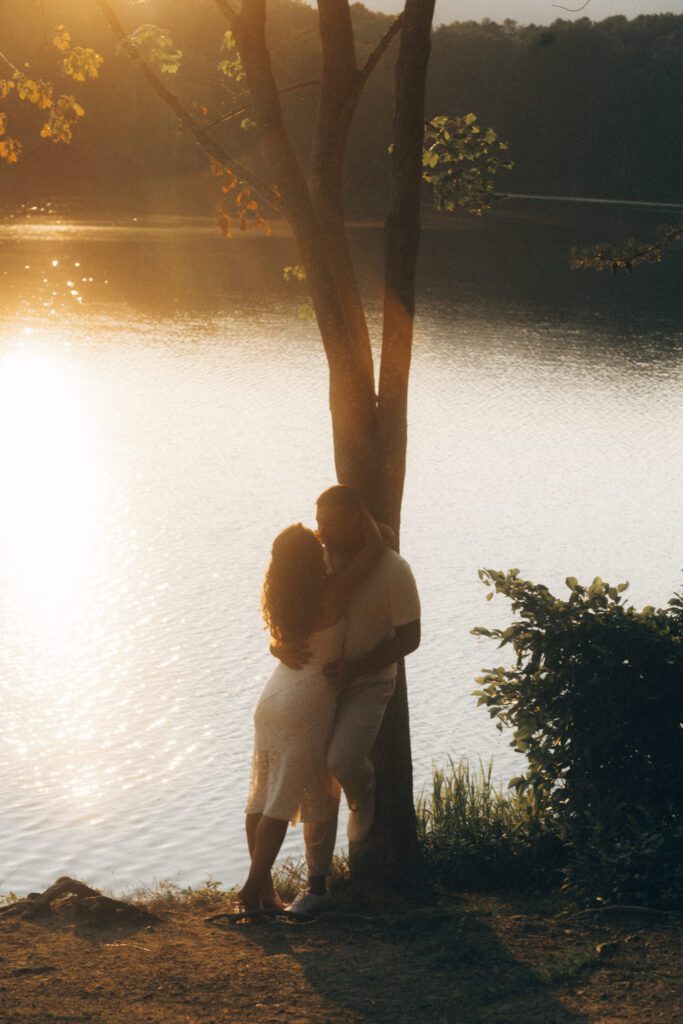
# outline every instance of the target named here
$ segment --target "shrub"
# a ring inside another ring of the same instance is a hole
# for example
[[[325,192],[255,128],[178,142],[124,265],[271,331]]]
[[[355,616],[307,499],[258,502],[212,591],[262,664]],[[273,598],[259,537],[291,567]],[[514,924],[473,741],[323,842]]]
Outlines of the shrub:
[[[489,669],[479,680],[478,698],[500,725],[513,728],[512,746],[527,755],[527,772],[509,783],[519,794],[531,793],[539,806],[548,811],[573,852],[572,882],[595,895],[614,896],[642,888],[649,898],[670,897],[679,885],[671,872],[661,876],[661,855],[668,864],[681,840],[683,734],[683,600],[677,594],[665,609],[644,608],[640,611],[623,603],[624,583],[614,588],[597,577],[588,588],[569,577],[569,600],[556,599],[546,587],[520,579],[517,569],[505,573],[482,569],[480,576],[493,592],[507,596],[519,618],[505,630],[474,629],[473,633],[497,639],[500,646],[511,645],[516,655],[514,667]]]
[[[653,813],[644,807],[622,808],[606,805],[597,815],[587,814],[580,840],[574,843],[566,872],[567,887],[594,899],[609,899],[617,903],[655,905],[677,908],[683,901],[683,816],[675,813]]]

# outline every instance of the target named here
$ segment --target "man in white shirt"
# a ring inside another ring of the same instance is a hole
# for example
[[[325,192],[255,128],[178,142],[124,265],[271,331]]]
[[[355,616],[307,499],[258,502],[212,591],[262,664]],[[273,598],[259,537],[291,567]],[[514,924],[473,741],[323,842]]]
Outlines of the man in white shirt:
[[[339,693],[335,727],[328,754],[328,766],[343,788],[349,805],[348,835],[351,842],[359,842],[370,832],[374,819],[375,793],[374,770],[369,756],[381,724],[386,706],[394,691],[398,659],[414,651],[420,644],[420,602],[415,581],[408,563],[388,545],[379,565],[354,596],[346,612],[347,626],[342,657],[325,668]],[[318,530],[332,571],[346,564],[361,544],[359,511],[361,499],[353,489],[338,484],[322,493],[317,502]],[[300,914],[316,913],[325,902],[326,884],[336,841],[337,815],[331,820],[304,825],[308,881],[307,891],[299,895],[289,909]],[[306,652],[280,648],[273,651],[292,667],[299,667],[306,662]]]

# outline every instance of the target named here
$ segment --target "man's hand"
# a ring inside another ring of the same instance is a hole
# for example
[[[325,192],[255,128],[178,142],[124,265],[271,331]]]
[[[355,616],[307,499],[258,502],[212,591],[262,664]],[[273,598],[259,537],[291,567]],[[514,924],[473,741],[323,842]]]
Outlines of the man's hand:
[[[328,663],[324,667],[324,674],[338,692],[343,692],[351,684],[358,674],[354,667],[353,663],[342,659],[338,659]]]
[[[311,661],[312,654],[306,643],[298,644],[284,644],[271,643],[270,648],[270,653],[290,669],[299,670]]]
[[[381,535],[385,545],[398,552],[398,542],[394,530],[387,524],[381,523],[377,523],[377,526]]]

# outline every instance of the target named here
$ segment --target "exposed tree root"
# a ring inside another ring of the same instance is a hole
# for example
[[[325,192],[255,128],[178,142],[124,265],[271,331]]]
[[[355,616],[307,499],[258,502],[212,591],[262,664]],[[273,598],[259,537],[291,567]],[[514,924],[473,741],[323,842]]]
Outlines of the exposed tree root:
[[[659,922],[663,923],[674,920],[676,912],[653,907],[633,905],[619,905],[615,904],[589,908],[567,912],[563,912],[557,917],[585,919],[594,918],[602,922],[609,921],[617,924],[621,922],[630,923],[633,919],[637,919],[645,925],[655,925]]]
[[[52,913],[54,902],[59,901],[68,907],[73,916],[79,923],[98,928],[113,928],[125,926],[141,927],[162,922],[161,918],[142,908],[104,895],[80,881],[63,876],[41,893],[30,893],[27,898],[0,909],[0,915],[25,919],[38,919]]]

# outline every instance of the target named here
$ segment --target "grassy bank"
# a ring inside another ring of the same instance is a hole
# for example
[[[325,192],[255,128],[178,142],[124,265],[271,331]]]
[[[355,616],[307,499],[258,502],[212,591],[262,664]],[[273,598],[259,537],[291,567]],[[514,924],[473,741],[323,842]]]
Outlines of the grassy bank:
[[[470,891],[550,889],[559,887],[565,851],[550,820],[537,805],[532,796],[495,785],[492,776],[492,762],[474,769],[465,761],[449,761],[445,768],[433,767],[432,790],[422,793],[416,804],[419,837],[431,879],[437,883]]]

